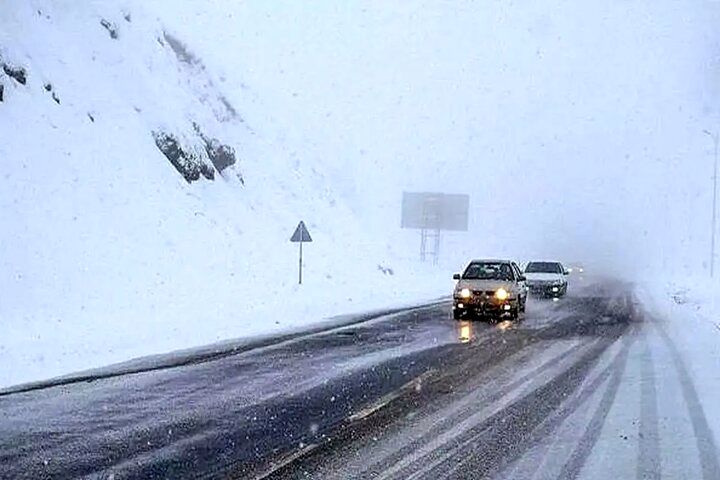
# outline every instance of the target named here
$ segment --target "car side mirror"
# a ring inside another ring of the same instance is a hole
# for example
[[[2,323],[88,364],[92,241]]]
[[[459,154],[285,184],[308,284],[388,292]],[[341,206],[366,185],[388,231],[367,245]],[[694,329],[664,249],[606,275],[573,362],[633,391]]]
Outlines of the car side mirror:
[[[459,280],[461,279],[461,275],[459,273],[455,273],[453,276],[453,280]]]
[[[562,273],[565,275],[569,275],[570,273],[570,272],[566,270]]]
[[[521,275],[518,277],[518,281],[526,281],[526,277],[525,275]]]

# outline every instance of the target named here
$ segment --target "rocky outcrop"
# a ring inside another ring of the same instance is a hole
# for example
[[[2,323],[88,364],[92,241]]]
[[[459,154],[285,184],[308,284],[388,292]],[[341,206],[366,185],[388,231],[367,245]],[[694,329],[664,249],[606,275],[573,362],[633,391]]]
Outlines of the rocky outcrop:
[[[105,19],[101,19],[100,23],[102,27],[106,29],[112,40],[113,39],[118,39],[119,37],[117,26],[113,23]]]
[[[231,146],[221,143],[217,138],[210,138],[204,134],[197,123],[194,123],[193,126],[198,136],[202,139],[205,151],[209,159],[215,168],[220,172],[233,165],[236,164],[237,160],[235,151]],[[243,181],[242,176],[238,175],[241,181]]]
[[[160,131],[154,131],[153,137],[157,146],[164,155],[188,183],[198,180],[201,175],[208,180],[214,180],[214,167],[205,162],[197,153],[182,147],[176,136]]]
[[[7,63],[3,63],[3,70],[5,74],[13,79],[17,82],[25,86],[27,82],[27,74],[26,70],[22,67],[15,67]]]

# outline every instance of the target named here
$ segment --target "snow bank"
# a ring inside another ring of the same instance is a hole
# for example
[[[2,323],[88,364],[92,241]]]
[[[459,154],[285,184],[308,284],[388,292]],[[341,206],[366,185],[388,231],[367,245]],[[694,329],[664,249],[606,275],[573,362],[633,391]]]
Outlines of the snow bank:
[[[0,351],[0,386],[50,377],[144,355],[315,323],[330,315],[434,298],[449,291],[451,270],[421,267],[396,254],[417,245],[389,244],[385,232],[371,231],[346,203],[344,190],[333,189],[353,182],[325,166],[328,160],[304,155],[283,143],[284,130],[272,119],[259,95],[243,82],[241,66],[204,60],[193,47],[191,34],[182,32],[183,12],[139,1],[77,2],[38,0],[7,2],[0,11],[0,75],[3,94],[0,104]],[[300,219],[305,221],[315,241],[305,248],[305,286],[297,286],[297,247],[287,241]],[[376,179],[378,191],[392,189],[379,174]],[[201,6],[219,15],[224,3]]]

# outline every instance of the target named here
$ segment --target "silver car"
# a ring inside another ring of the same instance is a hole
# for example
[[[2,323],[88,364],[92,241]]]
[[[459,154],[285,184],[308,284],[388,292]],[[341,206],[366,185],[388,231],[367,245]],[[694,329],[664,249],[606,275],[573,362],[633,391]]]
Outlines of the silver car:
[[[458,281],[453,294],[453,315],[455,319],[460,319],[469,315],[497,318],[505,316],[511,319],[518,319],[519,313],[524,312],[527,299],[527,289],[525,283],[525,277],[516,263],[510,260],[472,260],[462,274],[455,274],[453,278]]]

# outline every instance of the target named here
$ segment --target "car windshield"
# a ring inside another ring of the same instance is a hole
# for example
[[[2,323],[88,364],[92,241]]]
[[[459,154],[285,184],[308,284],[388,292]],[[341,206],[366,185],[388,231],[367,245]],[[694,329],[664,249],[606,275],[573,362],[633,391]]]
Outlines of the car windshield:
[[[468,280],[512,280],[512,269],[509,263],[495,262],[480,262],[470,264],[461,278]]]
[[[525,270],[526,273],[563,273],[563,269],[560,263],[554,262],[530,262],[527,266]]]

